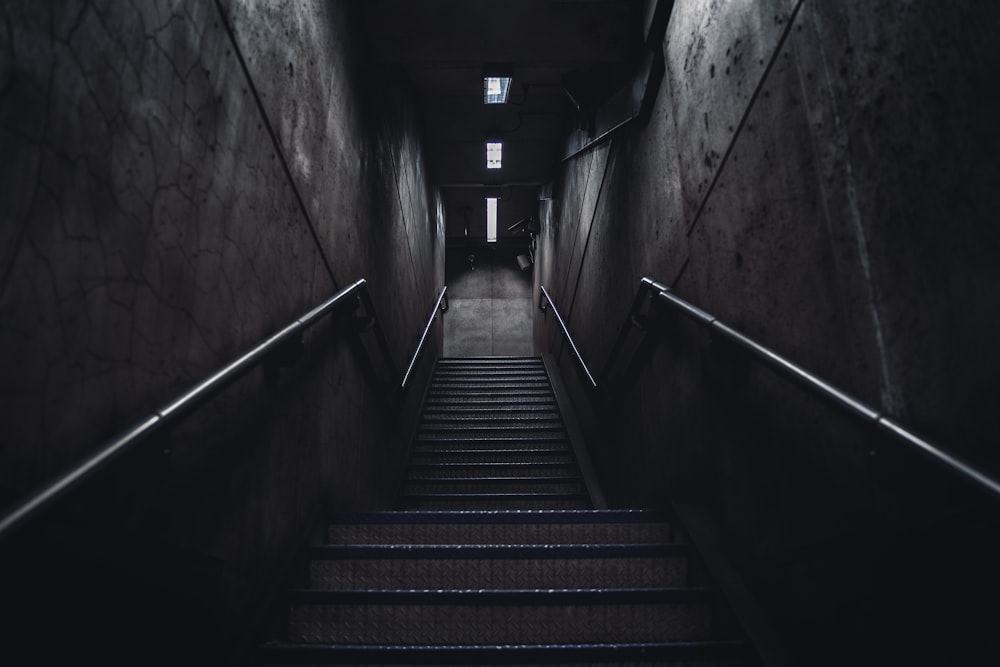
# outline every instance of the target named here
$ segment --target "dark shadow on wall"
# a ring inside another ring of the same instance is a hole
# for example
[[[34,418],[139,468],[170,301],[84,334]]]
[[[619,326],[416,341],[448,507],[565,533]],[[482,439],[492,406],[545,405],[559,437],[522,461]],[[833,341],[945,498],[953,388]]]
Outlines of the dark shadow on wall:
[[[989,387],[997,367],[997,300],[996,227],[978,224],[997,208],[996,190],[981,186],[996,175],[997,101],[982,93],[984,77],[997,70],[1000,50],[978,34],[997,13],[982,3],[912,3],[902,12],[894,3],[792,3],[773,1],[746,4],[676,3],[664,45],[667,73],[649,121],[566,163],[540,219],[540,279],[553,295],[586,362],[600,374],[641,276],[649,275],[671,284],[677,294],[994,474],[1000,465]],[[727,348],[682,318],[670,319],[633,385],[616,392],[617,404],[599,412],[607,437],[590,451],[610,506],[703,505],[716,524],[723,555],[760,603],[800,664],[982,664],[995,662],[1000,650],[985,627],[996,626],[997,573],[996,507],[958,488],[913,453],[881,440]],[[537,318],[538,351],[553,351],[579,414],[592,409],[553,317]]]
[[[413,351],[443,275],[443,220],[432,213],[416,101],[397,73],[373,67],[348,1],[281,7],[179,0],[161,5],[3,5],[0,31],[11,37],[0,58],[0,153],[8,156],[0,192],[0,512],[41,483],[325,299],[342,283],[365,277],[397,365]],[[367,381],[363,362],[341,336],[349,320],[321,323],[306,335],[300,363],[271,375],[255,369],[178,427],[167,442],[148,442],[0,548],[0,650],[5,664],[58,664],[83,657],[102,664],[222,664],[256,646],[258,620],[283,584],[284,565],[326,512],[387,507],[405,454],[390,428],[403,420],[383,407],[386,389]],[[436,325],[412,385],[425,381],[442,334]]]

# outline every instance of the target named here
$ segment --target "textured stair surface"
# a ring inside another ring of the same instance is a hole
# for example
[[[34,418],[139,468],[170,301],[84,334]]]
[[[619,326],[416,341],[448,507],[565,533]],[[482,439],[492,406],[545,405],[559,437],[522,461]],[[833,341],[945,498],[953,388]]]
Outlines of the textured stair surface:
[[[613,544],[664,544],[673,542],[670,528],[661,514],[634,511],[473,512],[394,512],[342,516],[328,529],[329,544],[424,544],[439,545],[462,544],[484,545]]]
[[[539,358],[440,359],[430,385],[425,409],[412,449],[412,469],[398,501],[401,509],[437,510],[460,509],[585,509],[593,507],[579,471],[543,364]]]
[[[313,588],[355,590],[380,589],[407,589],[417,581],[428,589],[457,589],[530,590],[547,588],[568,589],[654,588],[681,587],[686,583],[686,553],[682,550],[670,550],[658,545],[563,545],[558,547],[531,545],[380,545],[372,547],[335,547],[315,549],[311,555],[310,584]]]
[[[285,636],[262,647],[260,655],[263,664],[530,665],[585,664],[733,666],[747,664],[745,642],[718,632],[714,591],[691,580],[689,546],[677,538],[664,514],[637,510],[596,510],[576,460],[542,361],[530,358],[440,359],[431,382],[421,421],[412,446],[408,476],[398,498],[398,511],[337,516],[328,529],[326,544],[311,548],[305,587],[287,592]]]
[[[370,591],[335,594],[324,591],[304,591],[292,597],[289,623],[289,640],[301,643],[386,644],[559,644],[690,640],[708,639],[710,621],[709,600],[703,591],[681,589],[672,591],[641,591],[615,596],[613,591],[435,591]]]

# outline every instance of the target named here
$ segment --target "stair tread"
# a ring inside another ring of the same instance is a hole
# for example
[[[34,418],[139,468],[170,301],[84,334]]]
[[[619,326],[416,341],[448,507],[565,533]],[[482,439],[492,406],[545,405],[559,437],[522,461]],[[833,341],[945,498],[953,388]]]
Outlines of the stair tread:
[[[438,372],[433,375],[433,381],[438,382],[469,381],[488,382],[500,379],[526,380],[534,382],[548,382],[548,378],[543,371],[525,370],[496,370],[482,369],[473,372],[463,371],[454,371]]]
[[[530,454],[534,455],[547,454],[564,454],[568,455],[570,450],[566,447],[530,447],[512,448],[508,447],[494,448],[481,448],[463,449],[452,447],[436,447],[425,445],[418,448],[414,447],[413,455],[435,455],[444,454],[448,455],[461,454],[492,454],[497,455],[502,454],[519,455]],[[554,440],[549,443],[559,442]]]
[[[493,394],[477,395],[462,394],[461,396],[441,397],[429,395],[425,404],[425,411],[436,414],[440,412],[453,411],[518,410],[556,410],[557,406],[552,395],[542,395],[531,397],[519,396],[512,398],[504,398]]]
[[[487,387],[463,387],[442,389],[433,387],[428,390],[426,402],[430,406],[445,403],[452,405],[472,404],[476,401],[523,405],[537,403],[545,403],[551,405],[555,403],[555,397],[551,390],[547,388],[522,390],[518,389]]]
[[[278,664],[485,664],[676,663],[705,660],[717,666],[743,657],[747,647],[742,640],[712,638],[714,590],[688,582],[689,546],[675,542],[666,514],[652,510],[593,510],[543,363],[539,357],[481,357],[438,359],[412,446],[407,477],[398,500],[402,511],[337,514],[327,530],[328,543],[308,548],[308,587],[287,590],[287,641],[266,644],[262,650]]]
[[[417,438],[419,442],[450,441],[496,441],[511,442],[556,441],[564,441],[568,438],[561,427],[550,431],[526,430],[519,435],[503,435],[503,429],[490,429],[483,431],[477,431],[471,428],[469,433],[452,433],[448,432],[436,433],[419,433]],[[492,433],[495,431],[502,431],[499,433]]]
[[[491,385],[474,385],[467,383],[459,385],[432,385],[428,392],[430,397],[446,396],[491,395],[521,397],[527,398],[541,396],[550,397],[554,395],[548,382],[534,384],[527,386],[521,383],[509,383],[499,383]]]
[[[529,366],[544,369],[544,364],[540,358],[534,357],[533,358],[513,359],[492,359],[486,360],[466,359],[460,360],[452,358],[440,358],[435,370],[461,368],[467,366],[493,366],[503,368],[517,366]]]
[[[531,434],[537,432],[548,435],[554,432],[564,432],[563,426],[560,421],[553,421],[531,420],[527,423],[516,422],[508,424],[499,423],[503,420],[491,420],[481,423],[475,420],[450,420],[446,422],[431,424],[422,424],[419,430],[420,434],[463,432],[479,433],[486,432],[518,433]]]
[[[564,517],[556,518],[522,517],[519,521],[508,518],[471,522],[468,518],[429,516],[405,523],[398,523],[398,519],[378,520],[362,523],[342,523],[329,526],[327,532],[327,543],[331,545],[368,545],[391,544],[436,545],[482,545],[623,544],[649,543],[662,544],[675,544],[670,524],[659,522],[608,522],[590,521],[585,523]],[[435,514],[425,510],[409,513],[418,514]]]
[[[531,431],[516,434],[506,435],[495,432],[444,432],[418,433],[414,441],[414,451],[419,447],[431,447],[449,443],[478,443],[476,448],[482,448],[484,444],[496,443],[498,447],[519,450],[532,447],[539,448],[549,448],[563,444],[568,445],[568,438],[566,433],[561,430],[539,432]]]
[[[574,497],[585,496],[581,493],[543,492],[500,492],[498,493],[424,493],[404,494],[403,498],[440,498],[444,499],[453,498],[483,499],[496,498],[551,498]]]
[[[537,495],[541,493],[551,493],[581,495],[585,495],[582,483],[578,480],[561,481],[521,482],[475,482],[471,483],[463,482],[427,482],[416,480],[406,484],[403,497],[425,496],[431,494],[504,494],[517,493],[523,495]]]
[[[407,483],[440,483],[513,482],[533,483],[556,482],[566,482],[583,481],[579,475],[562,475],[560,476],[495,476],[473,477],[408,477]]]
[[[515,545],[421,544],[385,544],[381,545],[329,545],[309,550],[309,582],[312,589],[362,590],[395,589],[444,590],[531,590],[628,589],[677,587],[687,585],[687,551],[682,545],[530,544]]]
[[[459,508],[479,507],[485,509],[582,509],[592,507],[589,496],[581,495],[556,496],[548,497],[538,495],[495,497],[448,497],[414,496],[402,498],[400,503],[402,507],[410,509],[443,510]]]
[[[510,429],[527,430],[533,429],[544,430],[563,429],[562,422],[558,416],[549,416],[543,412],[538,416],[529,414],[508,416],[491,414],[471,415],[462,414],[458,415],[446,414],[422,419],[419,430],[425,431],[470,429],[475,430],[483,430],[487,429],[500,430]]]
[[[496,589],[396,589],[377,590],[369,589],[347,590],[313,589],[291,589],[286,592],[286,597],[291,603],[312,604],[337,603],[388,604],[503,605],[551,605],[562,606],[566,604],[658,604],[668,602],[703,602],[710,599],[714,592],[710,587],[660,587],[652,588]]]
[[[543,482],[574,481],[582,483],[583,479],[577,473],[574,465],[570,464],[540,465],[530,464],[526,467],[519,463],[506,465],[502,464],[469,464],[464,467],[460,464],[424,465],[412,467],[407,478],[407,483],[442,482],[454,480],[469,479],[483,481],[487,483],[491,480],[497,483],[514,480],[510,473],[521,473],[516,477],[526,483]],[[488,473],[502,472],[503,476],[493,477]],[[508,470],[512,465],[520,466],[521,470]],[[471,467],[480,465],[479,469]]]
[[[365,645],[271,642],[262,647],[262,658],[274,657],[276,662],[292,659],[298,664],[313,663],[334,659],[355,664],[524,664],[602,664],[607,665],[663,662],[669,660],[671,664],[696,660],[712,660],[714,665],[729,665],[746,655],[746,642],[735,639],[706,640],[661,642],[574,643],[507,644],[391,645],[369,644]]]
[[[439,468],[476,467],[522,466],[527,467],[541,466],[548,467],[575,467],[573,463],[559,462],[532,461],[532,462],[492,463],[412,463],[410,468],[430,469]],[[477,452],[482,450],[476,450]]]
[[[541,358],[537,356],[513,355],[477,355],[475,356],[449,357],[443,356],[438,359],[439,364],[475,362],[483,360],[502,362],[524,361],[542,363]]]
[[[570,591],[508,591],[493,590],[460,592],[397,592],[321,593],[309,591],[289,595],[288,636],[293,641],[357,643],[510,644],[702,640],[711,638],[711,594],[623,592],[613,593]]]
[[[492,482],[488,481],[468,482],[449,480],[442,482],[414,479],[407,482],[404,487],[403,498],[411,498],[428,494],[445,493],[453,494],[464,493],[498,493],[519,492],[529,495],[536,495],[543,492],[585,495],[585,491],[582,481],[578,480],[538,481],[519,482],[506,481]]]
[[[432,390],[437,389],[452,390],[466,387],[475,389],[486,388],[508,388],[517,390],[528,389],[543,389],[550,390],[550,385],[547,379],[537,379],[528,380],[488,378],[475,380],[470,378],[456,381],[449,380],[445,381],[433,379],[431,385]]]
[[[667,515],[661,511],[648,509],[590,509],[586,510],[523,510],[511,511],[489,510],[423,511],[390,511],[338,514],[333,517],[335,524],[346,523],[482,523],[486,522],[507,523],[580,523],[582,518],[587,520],[582,523],[628,522],[633,523],[661,523],[666,521]]]
[[[523,409],[519,406],[511,405],[509,410],[499,410],[495,409],[483,410],[458,409],[424,414],[422,422],[477,420],[483,421],[488,420],[533,420],[537,419],[562,421],[559,413],[547,406],[540,406],[536,409],[532,408]]]
[[[505,389],[487,388],[472,388],[452,390],[444,390],[433,388],[428,391],[426,405],[432,408],[437,405],[480,405],[487,404],[520,405],[545,404],[550,406],[555,405],[555,398],[553,393],[548,389],[521,391]]]
[[[688,553],[687,545],[679,544],[647,543],[635,544],[581,544],[375,544],[320,545],[309,548],[310,559],[397,558],[411,558],[415,557],[449,559],[494,558],[515,559],[527,559],[638,558],[684,555]]]
[[[437,377],[433,378],[430,385],[432,389],[448,390],[468,386],[472,388],[505,388],[528,389],[550,389],[548,378],[538,377],[519,377],[507,375],[502,376],[473,378],[469,377]]]
[[[565,461],[565,465],[571,465],[572,461],[568,448],[523,449],[499,449],[477,448],[460,449],[438,448],[426,448],[419,451],[414,451],[414,456],[418,456],[425,461],[441,461],[465,465],[465,462],[479,462],[491,465],[505,465],[520,462],[528,462],[533,463],[540,460],[558,463]]]

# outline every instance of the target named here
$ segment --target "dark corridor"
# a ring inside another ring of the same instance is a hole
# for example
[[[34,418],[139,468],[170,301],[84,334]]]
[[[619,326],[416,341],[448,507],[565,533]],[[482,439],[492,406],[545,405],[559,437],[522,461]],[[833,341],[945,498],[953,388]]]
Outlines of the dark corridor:
[[[691,540],[694,581],[725,598],[721,641],[749,642],[765,664],[951,664],[997,663],[998,506],[988,487],[1000,474],[1000,426],[993,417],[1000,330],[1000,172],[998,3],[981,0],[764,0],[726,3],[695,0],[230,0],[137,2],[4,2],[0,11],[0,520],[0,664],[50,664],[83,658],[108,664],[252,663],[270,624],[335,516],[390,511],[409,477],[421,432],[449,430],[421,424],[443,358],[474,356],[538,357],[564,397],[559,414],[574,452],[611,511],[648,510]],[[731,331],[792,362],[851,399],[837,400],[788,376]],[[18,508],[89,459],[79,483],[21,522]],[[262,344],[259,355],[194,405],[185,399]],[[465,410],[473,423],[515,408]],[[645,276],[663,287],[636,297]],[[651,536],[661,557],[674,540]],[[476,272],[462,262],[475,247]]]

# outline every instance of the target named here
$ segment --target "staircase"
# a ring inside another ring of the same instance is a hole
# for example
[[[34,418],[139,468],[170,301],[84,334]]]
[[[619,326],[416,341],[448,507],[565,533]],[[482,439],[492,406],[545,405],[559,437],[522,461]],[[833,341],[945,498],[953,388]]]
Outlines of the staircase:
[[[496,510],[587,509],[593,507],[581,477],[542,360],[537,358],[440,359],[433,377],[419,431],[413,448],[409,475],[401,500],[401,510]]]
[[[546,370],[540,358],[492,358],[439,359],[425,405],[398,511],[339,516],[329,528],[326,544],[310,549],[308,587],[287,592],[285,636],[260,648],[261,664],[576,664],[759,665],[710,586],[705,585],[687,545],[676,538],[665,516],[651,511],[594,509],[555,400]]]

